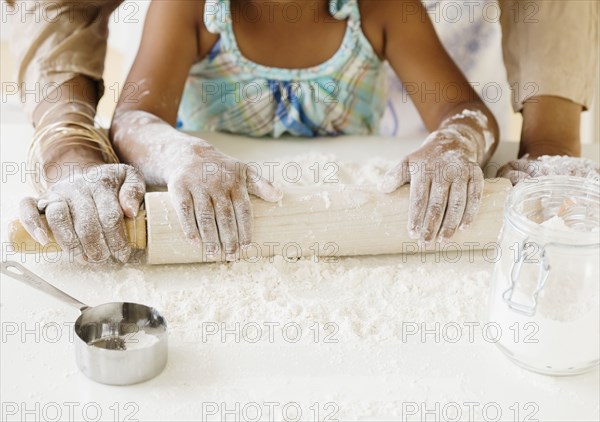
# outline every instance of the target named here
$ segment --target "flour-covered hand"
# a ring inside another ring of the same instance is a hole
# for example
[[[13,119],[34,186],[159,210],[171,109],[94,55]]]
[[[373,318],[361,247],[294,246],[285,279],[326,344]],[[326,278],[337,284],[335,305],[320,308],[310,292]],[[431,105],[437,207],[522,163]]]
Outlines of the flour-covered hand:
[[[223,250],[227,261],[235,261],[240,247],[246,246],[251,242],[253,225],[249,193],[268,201],[277,203],[283,194],[266,179],[257,174],[256,170],[208,145],[196,145],[190,155],[182,158],[181,165],[171,173],[168,182],[168,188],[186,237],[193,243],[202,243],[208,259],[216,259]]]
[[[403,161],[386,174],[379,187],[381,191],[389,193],[410,181],[410,199],[408,225],[409,235],[415,239],[419,239],[427,245],[436,238],[440,241],[445,241],[451,237],[459,227],[466,228],[473,220],[479,208],[484,182],[483,173],[478,163],[478,155],[477,146],[464,131],[456,128],[445,128],[431,133],[419,149],[405,157]]]
[[[85,173],[71,174],[54,184],[39,198],[28,197],[21,200],[19,214],[21,222],[30,235],[40,243],[45,244],[49,242],[48,227],[63,251],[73,255],[80,261],[89,262],[104,262],[112,257],[121,262],[127,262],[131,253],[131,248],[128,242],[124,222],[124,216],[132,218],[136,216],[145,193],[145,184],[141,175],[134,167],[123,164],[98,164],[92,170],[89,166]],[[46,214],[47,228],[41,217],[42,211]]]
[[[203,244],[203,252],[208,260],[218,260],[223,251],[227,261],[236,260],[240,246],[248,245],[252,238],[252,212],[249,193],[273,203],[281,199],[282,193],[253,168],[223,153],[204,140],[176,129],[152,113],[138,110],[117,110],[111,129],[116,150],[125,159],[139,162],[147,182],[152,185],[167,185],[185,236],[192,244]]]

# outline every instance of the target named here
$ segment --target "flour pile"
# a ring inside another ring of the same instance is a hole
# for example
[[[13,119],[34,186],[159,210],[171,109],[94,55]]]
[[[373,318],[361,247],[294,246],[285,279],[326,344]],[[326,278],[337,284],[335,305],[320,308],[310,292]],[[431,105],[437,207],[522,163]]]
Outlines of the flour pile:
[[[597,181],[600,177],[600,171],[598,163],[591,160],[577,157],[563,156],[556,156],[544,155],[533,161],[531,165],[533,168],[533,177],[539,176],[560,175],[568,175],[587,178]]]

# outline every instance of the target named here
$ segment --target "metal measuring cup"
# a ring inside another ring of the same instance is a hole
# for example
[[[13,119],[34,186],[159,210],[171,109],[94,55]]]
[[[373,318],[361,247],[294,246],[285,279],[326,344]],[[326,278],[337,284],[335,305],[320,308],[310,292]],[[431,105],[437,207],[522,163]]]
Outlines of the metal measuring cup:
[[[121,302],[108,303],[93,307],[88,306],[53,286],[15,261],[0,262],[0,272],[39,290],[79,309],[81,314],[75,323],[75,348],[77,365],[84,374],[95,381],[105,384],[116,385],[130,385],[148,380],[158,375],[166,365],[168,353],[168,337],[166,321],[156,309],[140,304]]]

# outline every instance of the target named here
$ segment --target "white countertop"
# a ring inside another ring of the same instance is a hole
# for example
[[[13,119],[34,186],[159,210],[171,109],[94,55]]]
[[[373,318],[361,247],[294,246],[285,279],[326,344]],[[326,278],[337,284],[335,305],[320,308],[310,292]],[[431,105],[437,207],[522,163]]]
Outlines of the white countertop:
[[[485,323],[487,292],[492,265],[479,255],[454,262],[434,262],[433,256],[392,256],[349,258],[332,263],[287,263],[278,258],[272,263],[208,264],[150,267],[139,264],[97,266],[88,268],[49,263],[28,255],[26,266],[74,296],[90,304],[121,300],[139,301],[160,308],[170,323],[170,357],[164,373],[149,382],[127,387],[114,387],[97,384],[77,371],[69,329],[79,312],[2,275],[0,307],[2,334],[0,366],[3,421],[53,419],[58,409],[63,420],[166,420],[251,420],[259,409],[264,420],[279,420],[284,408],[292,421],[298,408],[302,409],[302,420],[353,420],[426,420],[448,420],[457,408],[462,411],[462,420],[542,421],[596,421],[600,419],[599,370],[578,377],[556,378],[529,373],[510,363],[491,342],[476,334],[474,342],[464,337],[457,343],[412,337],[403,342],[399,330],[407,324],[440,323],[442,327],[452,324]],[[418,144],[421,140],[339,138],[327,140],[250,140],[215,134],[206,137],[224,151],[247,161],[260,161],[314,150],[357,161],[370,156],[399,157]],[[29,188],[14,176],[5,175],[5,163],[23,164],[31,129],[23,124],[3,121],[1,126],[3,179],[1,203],[2,229],[14,211],[18,200]],[[252,343],[244,329],[260,326],[265,330],[265,322],[277,327],[287,324],[302,328],[301,340],[295,343],[276,327],[273,339]],[[224,327],[242,333],[238,342],[231,333],[223,342],[218,335],[202,337],[203,328]],[[516,151],[516,144],[504,143],[494,161],[502,162]],[[597,145],[586,151],[588,156],[597,157]],[[332,344],[324,336],[335,328]],[[494,420],[498,408],[503,416]],[[475,417],[469,417],[469,409],[474,409]]]

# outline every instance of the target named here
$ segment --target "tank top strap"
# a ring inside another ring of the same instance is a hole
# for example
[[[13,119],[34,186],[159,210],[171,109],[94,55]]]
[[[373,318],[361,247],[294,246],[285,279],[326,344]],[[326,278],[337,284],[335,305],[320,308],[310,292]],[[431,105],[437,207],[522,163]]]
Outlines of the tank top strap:
[[[204,13],[204,23],[208,31],[215,34],[221,34],[226,31],[229,23],[231,23],[231,11],[230,2],[227,0],[205,0]]]
[[[360,21],[360,15],[357,0],[329,0],[329,11],[332,16],[336,19],[340,20],[344,20],[349,19],[356,22]]]

